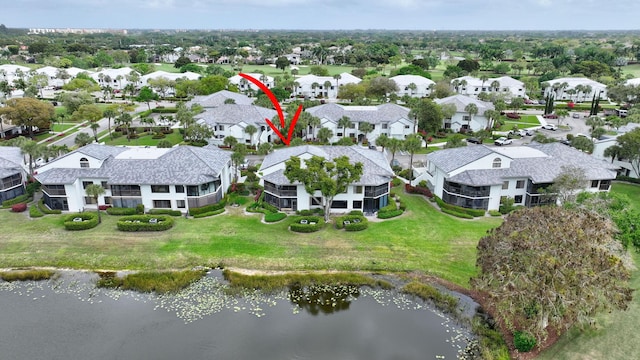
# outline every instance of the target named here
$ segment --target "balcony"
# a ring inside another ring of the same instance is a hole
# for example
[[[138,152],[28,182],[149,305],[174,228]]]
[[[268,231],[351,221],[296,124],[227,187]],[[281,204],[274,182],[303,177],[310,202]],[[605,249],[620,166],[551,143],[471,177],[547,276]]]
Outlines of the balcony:
[[[267,192],[280,197],[297,197],[297,186],[279,186],[265,181],[264,190]]]
[[[195,208],[218,203],[222,198],[222,189],[218,188],[217,192],[207,194],[207,195],[196,197],[188,196],[187,201],[188,199],[188,204],[189,208]]]
[[[455,194],[471,198],[478,198],[489,197],[490,193],[490,187],[486,186],[480,187],[475,187],[453,183],[445,181],[443,187],[444,191],[451,194]]]
[[[389,191],[389,185],[385,183],[385,184],[377,186],[365,186],[364,196],[370,198],[374,198],[387,194]]]

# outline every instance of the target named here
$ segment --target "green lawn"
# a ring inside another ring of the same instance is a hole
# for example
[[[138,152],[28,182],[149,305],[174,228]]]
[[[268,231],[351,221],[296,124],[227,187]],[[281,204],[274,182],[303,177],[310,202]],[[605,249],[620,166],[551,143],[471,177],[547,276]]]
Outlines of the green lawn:
[[[279,223],[267,225],[262,223],[259,215],[245,215],[241,209],[227,208],[238,213],[198,219],[177,218],[175,227],[167,232],[153,233],[126,233],[117,231],[115,225],[117,217],[104,215],[102,224],[91,230],[72,232],[64,230],[61,215],[47,215],[43,218],[31,219],[25,214],[0,211],[0,222],[7,225],[0,236],[0,267],[30,266],[34,265],[77,268],[126,269],[151,269],[188,268],[198,265],[215,266],[222,263],[229,266],[262,269],[333,269],[344,270],[399,271],[420,270],[467,287],[469,278],[475,274],[476,243],[487,230],[500,224],[500,219],[486,218],[470,221],[456,218],[440,213],[421,197],[416,195],[403,195],[408,207],[408,213],[396,219],[370,223],[369,229],[361,232],[349,233],[328,227],[318,233],[304,234],[293,233],[288,230],[289,218]]]
[[[622,67],[623,77],[627,74],[632,74],[634,78],[640,77],[640,64],[631,64],[633,65],[629,65]]]
[[[627,311],[618,311],[598,317],[600,325],[598,329],[584,332],[574,329],[565,334],[554,346],[540,355],[538,359],[543,360],[571,360],[588,359],[592,360],[601,359],[630,359],[640,352],[640,334],[637,330],[637,326],[640,322],[640,294],[636,291],[634,298]],[[612,187],[613,192],[625,194],[630,198],[632,207],[640,211],[640,186],[636,185],[620,183],[614,183]],[[631,287],[635,289],[640,289],[640,270],[636,269],[632,274]],[[640,265],[640,253],[632,252],[635,263]]]
[[[171,134],[167,135],[164,139],[152,139],[153,134],[148,134],[140,137],[136,139],[127,140],[127,137],[123,135],[111,140],[107,137],[101,140],[107,145],[118,145],[141,146],[157,146],[159,141],[166,140],[170,141],[173,145],[178,144],[184,142],[181,134],[176,130]]]

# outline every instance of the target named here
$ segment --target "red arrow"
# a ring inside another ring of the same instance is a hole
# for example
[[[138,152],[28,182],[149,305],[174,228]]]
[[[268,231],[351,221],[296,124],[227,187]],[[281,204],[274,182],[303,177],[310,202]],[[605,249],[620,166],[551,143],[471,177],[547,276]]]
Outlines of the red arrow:
[[[239,77],[240,76],[253,83],[261,89],[269,98],[277,112],[280,119],[281,128],[285,128],[285,120],[282,109],[277,99],[267,86],[258,80],[249,75],[243,73],[239,73]],[[300,104],[297,110],[291,121],[286,138],[284,136],[272,122],[267,118],[265,119],[267,123],[279,138],[288,146],[289,146],[292,138],[294,129],[299,116],[302,110],[303,106]]]

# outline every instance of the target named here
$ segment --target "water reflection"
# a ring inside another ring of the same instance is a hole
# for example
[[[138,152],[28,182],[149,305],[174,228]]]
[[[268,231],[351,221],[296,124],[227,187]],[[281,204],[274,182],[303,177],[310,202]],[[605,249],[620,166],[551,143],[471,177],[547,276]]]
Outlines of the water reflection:
[[[351,285],[314,285],[306,286],[294,285],[289,288],[289,300],[312,315],[318,315],[319,313],[330,314],[344,310],[348,310],[351,304],[351,301],[357,299],[360,295],[360,291],[359,287]]]

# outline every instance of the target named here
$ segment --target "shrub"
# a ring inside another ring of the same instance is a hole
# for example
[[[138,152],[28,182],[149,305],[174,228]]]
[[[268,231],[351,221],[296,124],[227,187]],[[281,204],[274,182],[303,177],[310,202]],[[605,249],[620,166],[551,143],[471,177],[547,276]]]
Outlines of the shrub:
[[[517,350],[521,352],[527,352],[531,351],[536,344],[536,338],[531,334],[527,332],[520,331],[516,331],[514,334],[514,345]]]
[[[11,211],[14,212],[23,212],[27,210],[27,204],[25,203],[20,203],[12,205],[11,206]]]
[[[193,216],[195,218],[199,218],[212,216],[220,214],[226,211],[225,210],[223,207],[222,209],[220,209],[208,212],[198,214]]]
[[[287,215],[284,213],[280,212],[277,212],[273,213],[269,213],[265,214],[264,218],[265,222],[276,222],[286,218]]]
[[[189,214],[193,216],[200,214],[214,211],[222,209],[226,206],[226,200],[224,199],[219,202],[215,204],[208,205],[201,207],[190,208],[189,210]]]
[[[305,216],[298,218],[290,225],[290,229],[295,232],[299,232],[306,233],[314,232],[320,230],[324,225],[324,221],[321,217],[315,216]],[[305,219],[307,222],[305,225],[300,222]]]
[[[13,205],[21,203],[25,203],[29,201],[29,196],[26,194],[24,194],[9,200],[5,200],[1,205],[5,208],[11,207]]]
[[[617,176],[616,180],[621,181],[636,183],[640,184],[640,178],[631,178],[633,177],[618,175],[620,176]]]
[[[409,184],[405,184],[405,191],[408,193],[417,194],[421,194],[429,198],[433,197],[434,196],[430,189],[428,187],[419,185],[420,186],[415,187]],[[421,183],[424,182],[423,180]]]
[[[44,214],[61,214],[61,210],[57,209],[50,209],[44,204],[44,200],[42,198],[37,204],[40,211]]]
[[[135,232],[140,231],[162,231],[170,229],[174,224],[174,220],[172,217],[165,215],[134,215],[130,216],[124,216],[118,220],[117,225],[118,230],[123,231]],[[154,218],[158,220],[157,223],[151,223],[150,220]]]
[[[443,200],[438,197],[435,197],[437,203],[443,212],[456,216],[459,216],[454,214],[454,213],[470,215],[470,218],[484,216],[486,211],[482,209],[470,209],[445,203]],[[448,212],[443,210],[448,210]],[[467,218],[466,216],[463,218]]]
[[[179,210],[163,209],[151,209],[146,213],[151,214],[161,214],[173,216],[181,216],[182,214]]]
[[[441,208],[441,211],[447,214],[458,217],[468,219],[473,219],[473,216],[465,213],[456,211],[448,208]]]
[[[396,177],[394,177],[392,181],[392,186],[395,187],[402,185],[404,182],[398,178]]]
[[[34,182],[28,183],[26,186],[26,193],[28,197],[33,197],[34,193],[40,189],[41,185],[39,182],[35,181]]]
[[[20,281],[35,281],[48,280],[52,278],[56,273],[50,270],[41,270],[32,269],[28,270],[6,271],[0,272],[0,278],[7,282]]]
[[[494,210],[489,210],[489,214],[492,216],[502,216],[502,213],[498,212],[500,211]]]
[[[71,231],[80,230],[85,230],[93,228],[98,225],[98,214],[91,212],[85,212],[83,213],[70,214],[65,217],[64,225],[67,230],[73,230]],[[82,219],[81,221],[73,221],[77,218]]]
[[[404,210],[398,209],[394,210],[381,212],[383,211],[380,211],[378,212],[377,217],[381,219],[386,219],[402,215],[403,211]]]
[[[423,180],[419,182],[418,187],[427,188],[428,188],[427,182],[424,180]]]
[[[343,228],[347,231],[360,231],[366,229],[368,226],[368,220],[364,216],[360,215],[346,215],[337,218],[336,220],[335,227],[338,229],[343,229]],[[349,222],[349,224],[345,224],[345,220]]]
[[[144,205],[142,204],[137,204],[135,209],[137,214],[144,214]]]
[[[44,215],[39,209],[37,204],[34,204],[30,206],[29,211],[30,217],[35,218],[39,217],[43,217]]]
[[[132,215],[136,214],[136,209],[134,208],[125,208],[115,207],[111,207],[106,210],[106,212],[110,215]]]
[[[349,212],[349,215],[357,215],[362,216],[364,215],[362,211],[358,210],[354,210]]]

